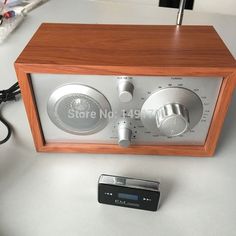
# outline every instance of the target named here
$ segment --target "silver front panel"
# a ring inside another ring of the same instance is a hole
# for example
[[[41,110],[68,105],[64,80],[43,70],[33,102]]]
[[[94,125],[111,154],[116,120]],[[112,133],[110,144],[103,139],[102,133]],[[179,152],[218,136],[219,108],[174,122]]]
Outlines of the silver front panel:
[[[117,144],[118,134],[117,128],[119,121],[125,116],[131,117],[132,123],[132,134],[131,145],[140,145],[144,144],[149,145],[203,145],[205,142],[223,78],[204,77],[181,77],[147,76],[132,76],[128,77],[134,86],[132,102],[121,102],[119,98],[118,84],[118,80],[117,76],[90,75],[76,75],[54,74],[31,74],[32,83],[43,132],[46,142],[87,143],[98,143]],[[48,115],[47,108],[48,101],[52,93],[58,88],[68,84],[78,84],[90,86],[103,94],[110,104],[112,112],[109,117],[107,125],[101,130],[95,133],[88,135],[77,135],[66,132],[56,126],[50,119]],[[203,113],[201,118],[197,125],[187,132],[177,137],[169,137],[161,136],[154,131],[151,131],[145,128],[140,118],[140,112],[144,103],[148,98],[152,94],[164,88],[177,87],[186,88],[192,91],[199,96],[203,105]]]

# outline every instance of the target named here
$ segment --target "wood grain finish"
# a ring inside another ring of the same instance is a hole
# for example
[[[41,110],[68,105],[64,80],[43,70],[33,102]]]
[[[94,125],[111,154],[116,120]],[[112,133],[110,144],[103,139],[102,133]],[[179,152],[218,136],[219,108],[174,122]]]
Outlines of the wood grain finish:
[[[39,29],[16,61],[15,66],[32,133],[37,151],[48,152],[64,152],[142,154],[163,155],[210,156],[214,154],[215,149],[236,82],[236,62],[212,26],[146,26],[124,25],[92,25],[70,24],[42,24]],[[30,80],[30,73],[90,74],[105,75],[129,75],[204,76],[220,76],[224,77],[216,107],[206,141],[204,146],[173,146],[169,145],[161,146],[134,146],[127,148],[122,148],[117,145],[103,144],[45,143]]]
[[[34,96],[31,84],[31,82],[29,74],[25,73],[24,72],[20,67],[16,66],[16,71],[18,79],[25,107],[29,122],[34,141],[35,146],[37,151],[40,151],[40,147],[44,146],[46,144],[45,143],[41,126]]]
[[[150,26],[112,25],[50,24],[42,24],[21,55],[17,60],[17,63],[29,64],[58,65],[101,66],[105,67],[109,66],[142,67],[213,67],[228,67],[235,66],[235,61],[215,31],[213,27],[207,26],[183,26],[179,27],[173,26]]]

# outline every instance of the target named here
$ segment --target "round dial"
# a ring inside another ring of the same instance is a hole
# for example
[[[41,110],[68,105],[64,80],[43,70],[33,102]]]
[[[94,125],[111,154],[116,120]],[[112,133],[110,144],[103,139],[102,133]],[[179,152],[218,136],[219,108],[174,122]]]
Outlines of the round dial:
[[[131,126],[131,122],[130,124],[129,120],[123,119],[125,120],[121,120],[118,125],[118,144],[123,147],[127,147],[130,146],[131,142],[132,131]]]
[[[125,79],[120,79],[118,83],[118,89],[119,97],[120,101],[126,103],[126,102],[130,102],[132,100],[133,96],[133,92],[134,88],[133,84]]]
[[[158,91],[152,94],[145,102],[142,107],[141,112],[141,119],[145,127],[150,131],[155,132],[168,137],[176,136],[180,135],[184,133],[195,126],[200,120],[202,115],[203,110],[203,106],[201,100],[195,93],[190,90],[183,88],[178,88],[174,87],[172,88],[166,88]]]
[[[157,126],[160,131],[160,132],[166,136],[177,136],[182,134],[183,133],[188,130],[189,124],[189,118],[188,111],[183,105],[177,104],[168,104],[161,107],[161,108],[157,110],[156,119]]]
[[[111,110],[110,105],[105,96],[98,91],[88,86],[77,84],[69,84],[58,88],[53,92],[49,98],[47,108],[48,113],[49,117],[54,124],[59,128],[69,133],[74,134],[83,135],[87,135],[95,133],[99,131],[105,127],[108,121],[106,117],[101,115]]]

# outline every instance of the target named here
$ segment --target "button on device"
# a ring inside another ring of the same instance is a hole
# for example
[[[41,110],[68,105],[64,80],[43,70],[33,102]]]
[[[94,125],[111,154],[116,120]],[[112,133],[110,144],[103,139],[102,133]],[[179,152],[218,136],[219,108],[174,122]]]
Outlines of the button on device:
[[[120,101],[125,103],[130,102],[133,98],[133,92],[134,88],[133,84],[129,81],[128,81],[127,77],[124,76],[119,79],[118,85],[118,89],[119,97]]]
[[[188,130],[189,124],[189,118],[188,111],[183,105],[179,104],[171,103],[173,104],[167,104],[163,106],[157,111],[156,118],[157,126],[163,135],[170,137],[177,136],[182,134]]]
[[[124,119],[119,122],[118,129],[118,144],[123,147],[129,147],[129,146],[131,143],[131,138],[132,134],[131,123],[129,120],[130,119]]]
[[[126,183],[126,179],[122,177],[116,177],[115,180],[116,180],[116,184],[121,185],[125,185]]]

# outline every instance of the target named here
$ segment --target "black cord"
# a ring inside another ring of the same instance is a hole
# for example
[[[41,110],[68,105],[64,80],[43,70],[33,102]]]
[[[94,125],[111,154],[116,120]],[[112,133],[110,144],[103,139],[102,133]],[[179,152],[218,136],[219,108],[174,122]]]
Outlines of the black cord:
[[[1,114],[0,117],[0,122],[1,122],[6,126],[7,130],[7,132],[8,132],[6,137],[2,140],[0,140],[0,145],[3,144],[8,141],[11,136],[11,132],[12,133],[10,125],[1,117]]]
[[[0,90],[0,106],[3,103],[10,101],[15,101],[18,94],[20,94],[20,90],[18,82],[14,83],[9,89],[5,90]],[[12,132],[11,126],[9,124],[1,115],[1,112],[0,114],[0,122],[6,126],[7,130],[7,136],[2,140],[0,140],[0,145],[3,144],[8,141],[11,136]]]

